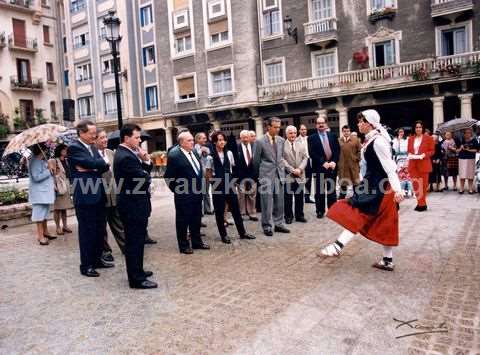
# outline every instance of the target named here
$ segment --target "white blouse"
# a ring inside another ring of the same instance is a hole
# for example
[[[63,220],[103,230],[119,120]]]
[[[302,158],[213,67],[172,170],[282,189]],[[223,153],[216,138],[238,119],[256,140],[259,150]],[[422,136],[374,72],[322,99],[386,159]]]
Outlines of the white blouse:
[[[423,136],[419,136],[421,137],[415,137],[414,142],[414,150],[415,154],[418,154],[419,148],[421,144]]]

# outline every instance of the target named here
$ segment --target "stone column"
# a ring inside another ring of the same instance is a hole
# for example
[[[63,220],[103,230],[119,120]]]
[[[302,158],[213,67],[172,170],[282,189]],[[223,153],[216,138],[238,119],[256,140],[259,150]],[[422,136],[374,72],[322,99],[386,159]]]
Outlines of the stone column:
[[[337,110],[339,114],[339,127],[340,133],[343,126],[348,125],[348,109],[345,107],[339,107],[341,108],[337,108]]]
[[[444,97],[442,96],[437,96],[439,97],[434,97],[430,98],[433,104],[433,131],[435,131],[438,127],[438,126],[444,122],[444,110],[443,105]]]
[[[264,133],[264,124],[263,119],[264,118],[256,116],[258,117],[252,117],[252,118],[255,122],[255,130],[257,138],[260,138]]]
[[[211,122],[212,126],[214,130],[220,130],[221,128],[220,122],[217,120],[215,120]]]
[[[460,98],[461,104],[461,118],[472,118],[472,100],[473,94],[471,93],[467,93],[465,94],[461,94],[457,96]]]
[[[173,144],[173,129],[172,127],[169,127],[165,128],[165,137],[166,149],[170,148]]]

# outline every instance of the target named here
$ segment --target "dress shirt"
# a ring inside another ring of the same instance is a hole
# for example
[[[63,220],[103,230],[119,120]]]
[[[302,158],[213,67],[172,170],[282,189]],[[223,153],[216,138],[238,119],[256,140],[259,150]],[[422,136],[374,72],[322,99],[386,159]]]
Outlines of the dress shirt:
[[[414,150],[415,154],[418,154],[419,148],[421,144],[423,136],[419,136],[421,137],[415,137],[414,140]]]
[[[144,161],[138,156],[138,152],[136,151],[135,151],[128,146],[124,144],[121,144],[121,146],[129,150],[138,158],[141,163],[150,164],[151,164],[151,160],[149,159],[148,161]]]
[[[80,143],[86,147],[92,157],[93,157],[93,151],[91,145],[88,144],[84,142],[83,141],[80,137],[79,139],[78,139]]]
[[[305,146],[306,150],[307,157],[310,158],[310,157],[308,149],[308,140],[307,142],[308,137],[306,136],[304,137],[300,135],[300,136],[297,137],[297,138],[301,143],[302,144]]]
[[[333,153],[332,152],[329,141],[327,131],[323,131],[323,132],[318,131],[318,134],[324,149],[326,160],[330,160],[332,156]]]
[[[402,191],[399,179],[397,173],[397,164],[393,161],[391,153],[391,146],[389,142],[377,131],[372,129],[366,136],[366,143],[362,149],[362,160],[365,161],[363,156],[367,146],[373,143],[373,148],[384,170],[388,177],[389,182],[393,191],[396,192],[400,192]]]
[[[180,149],[187,158],[191,165],[197,175],[200,175],[200,171],[201,165],[193,153],[193,151],[188,152],[188,151],[182,148],[180,148]]]
[[[110,163],[107,156],[105,151],[104,149],[102,150],[99,149],[98,151],[101,156],[108,165]]]

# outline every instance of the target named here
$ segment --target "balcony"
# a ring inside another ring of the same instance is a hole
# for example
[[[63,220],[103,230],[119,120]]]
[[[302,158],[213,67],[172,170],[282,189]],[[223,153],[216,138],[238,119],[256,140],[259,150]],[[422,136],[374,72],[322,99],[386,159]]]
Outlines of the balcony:
[[[25,13],[34,13],[38,10],[36,9],[35,9],[33,0],[0,0],[0,8],[7,8],[5,9],[13,10]]]
[[[3,33],[0,33],[0,48],[4,48],[6,45],[7,39],[6,41],[6,36],[5,32],[1,32]]]
[[[305,40],[305,45],[312,45],[323,44],[330,41],[337,41],[337,18],[328,18],[320,20],[316,21],[307,23],[304,24]]]
[[[431,14],[432,18],[436,17],[452,15],[459,14],[465,11],[473,10],[474,5],[472,0],[432,0],[431,5]]]
[[[266,102],[272,101],[279,102],[296,101],[308,99],[317,99],[323,97],[332,97],[342,95],[366,93],[367,92],[395,89],[405,87],[452,81],[474,77],[480,75],[480,52],[471,52],[452,56],[435,58],[403,63],[396,65],[339,73],[331,76],[301,79],[278,84],[259,86],[258,90],[259,102]]]
[[[43,90],[43,82],[41,78],[32,78],[25,80],[21,78],[20,79],[16,76],[11,76],[10,79],[11,86],[11,90],[18,91],[39,91]]]
[[[23,37],[25,38],[19,38],[15,39],[13,34],[11,34],[8,38],[8,45],[10,50],[14,50],[26,52],[31,52],[33,53],[38,52],[38,43],[37,39],[29,38]]]

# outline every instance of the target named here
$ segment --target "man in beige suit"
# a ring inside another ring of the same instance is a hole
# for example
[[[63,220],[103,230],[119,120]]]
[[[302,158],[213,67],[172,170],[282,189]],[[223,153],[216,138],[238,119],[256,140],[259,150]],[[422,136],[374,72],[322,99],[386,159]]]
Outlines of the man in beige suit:
[[[110,165],[110,169],[102,175],[102,180],[103,178],[106,194],[106,212],[107,222],[114,237],[122,253],[124,253],[125,247],[125,235],[124,228],[119,215],[117,208],[115,181],[114,182],[113,171],[114,152],[107,148],[108,140],[106,131],[103,129],[97,129],[97,138],[95,143],[99,153],[106,162]],[[104,239],[104,244],[102,256],[102,259],[106,261],[113,261],[112,250],[108,242],[108,234],[105,228]]]
[[[297,129],[293,126],[288,126],[285,131],[287,139],[284,144],[284,149],[283,160],[286,174],[284,198],[285,212],[285,220],[287,224],[291,224],[294,216],[292,206],[293,198],[295,201],[295,218],[297,222],[308,222],[305,218],[303,209],[304,205],[304,187],[306,180],[305,171],[308,161],[308,156],[306,146],[299,140],[297,140]]]

